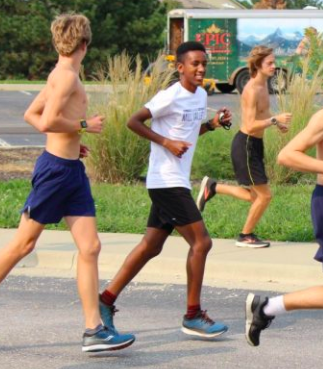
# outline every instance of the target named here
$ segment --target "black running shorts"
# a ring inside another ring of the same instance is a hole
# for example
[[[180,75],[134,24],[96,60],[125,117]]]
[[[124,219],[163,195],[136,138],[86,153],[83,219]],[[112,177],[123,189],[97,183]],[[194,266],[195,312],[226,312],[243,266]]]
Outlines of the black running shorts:
[[[236,178],[236,179],[240,185],[250,186],[267,184],[268,180],[265,170],[264,159],[264,150],[263,139],[251,136],[239,131],[235,136],[232,142],[231,151],[231,157]]]
[[[181,187],[172,188],[150,189],[148,190],[152,203],[148,220],[147,227],[152,228],[164,229],[171,233],[176,226],[183,226],[202,220],[201,214],[197,207],[189,189]]]

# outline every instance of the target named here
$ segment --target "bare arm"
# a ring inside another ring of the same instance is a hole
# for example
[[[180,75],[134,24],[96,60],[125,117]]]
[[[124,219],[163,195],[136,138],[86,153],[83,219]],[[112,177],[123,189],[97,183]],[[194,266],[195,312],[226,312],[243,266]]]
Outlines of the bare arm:
[[[73,72],[67,71],[60,71],[59,81],[64,81],[64,83],[56,83],[53,89],[48,93],[48,85],[42,90],[29,107],[25,113],[24,116],[25,121],[32,125],[39,131],[44,133],[49,132],[72,133],[80,130],[80,119],[84,118],[83,116],[76,120],[67,119],[62,113],[72,94],[76,91],[78,84],[78,78]],[[103,117],[97,116],[87,120],[88,126],[87,132],[97,133],[101,132]]]
[[[323,141],[323,110],[321,110],[312,117],[307,126],[288,143],[281,151],[278,156],[278,162],[279,164],[299,171],[323,174],[323,161],[310,156],[305,153],[308,149],[313,147]]]
[[[213,119],[211,119],[205,123],[202,124],[200,130],[199,135],[202,135],[207,132],[211,132],[210,131],[207,127],[207,123],[208,124],[214,129],[222,127],[221,123],[220,123],[220,114],[223,113],[224,115],[221,121],[222,122],[224,123],[231,122],[232,116],[232,114],[230,110],[228,110],[225,106],[217,111]]]
[[[268,111],[268,118],[260,120],[256,119],[257,111],[257,100],[256,93],[258,92],[253,89],[248,89],[243,95],[243,105],[244,107],[242,112],[243,116],[243,122],[248,134],[256,134],[260,131],[262,131],[267,128],[273,125],[271,119],[273,118]],[[292,115],[289,113],[283,113],[273,117],[277,120],[279,129],[284,132],[287,128],[286,124],[290,123]]]
[[[24,120],[35,128],[40,131],[38,127],[39,127],[40,119],[45,107],[46,97],[46,86],[36,97],[26,111],[24,115]]]
[[[128,128],[140,136],[145,138],[162,146],[169,150],[173,154],[178,157],[181,157],[188,149],[191,144],[187,142],[171,140],[165,137],[160,135],[152,130],[146,125],[144,124],[146,120],[151,119],[152,117],[150,110],[144,107],[132,115],[127,124]]]

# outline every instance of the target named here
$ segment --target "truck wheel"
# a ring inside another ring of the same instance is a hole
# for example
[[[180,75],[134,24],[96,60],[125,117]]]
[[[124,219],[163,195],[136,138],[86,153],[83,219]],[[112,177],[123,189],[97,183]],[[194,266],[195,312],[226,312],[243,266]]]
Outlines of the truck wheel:
[[[241,94],[245,86],[249,80],[250,79],[250,75],[248,70],[247,69],[243,69],[245,70],[240,71],[235,80],[235,83],[236,87],[240,94]]]
[[[231,85],[227,83],[219,83],[221,84],[216,84],[216,88],[222,93],[226,93],[224,94],[231,93],[235,88],[235,86],[233,85]]]
[[[275,75],[271,77],[268,81],[268,85],[269,93],[272,94],[277,94],[280,92],[284,93],[287,89],[288,85],[288,79],[286,71],[282,69],[276,69],[275,74]],[[280,76],[281,73],[281,78]]]

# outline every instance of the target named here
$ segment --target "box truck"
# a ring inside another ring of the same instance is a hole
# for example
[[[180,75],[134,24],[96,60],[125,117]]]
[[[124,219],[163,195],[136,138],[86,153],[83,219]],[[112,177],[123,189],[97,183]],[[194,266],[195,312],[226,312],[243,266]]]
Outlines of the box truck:
[[[208,65],[206,79],[210,81],[215,80],[217,88],[220,92],[229,93],[236,89],[241,93],[245,85],[250,78],[247,66],[247,57],[252,48],[257,45],[263,45],[273,48],[276,58],[276,75],[270,79],[268,86],[271,93],[278,92],[278,74],[282,74],[283,89],[287,86],[289,77],[294,65],[292,61],[297,47],[303,38],[305,29],[313,27],[321,34],[323,30],[323,10],[234,10],[200,9],[176,9],[169,12],[167,24],[167,54],[174,55],[176,49],[181,42],[192,40],[199,41],[205,46],[208,56]]]

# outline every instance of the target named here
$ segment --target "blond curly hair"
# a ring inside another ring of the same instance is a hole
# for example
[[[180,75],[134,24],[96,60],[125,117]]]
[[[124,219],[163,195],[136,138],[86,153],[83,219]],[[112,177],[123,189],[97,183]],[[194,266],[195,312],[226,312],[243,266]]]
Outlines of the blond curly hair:
[[[257,70],[260,68],[263,61],[266,57],[272,54],[273,54],[273,49],[266,46],[260,45],[259,46],[255,46],[251,51],[248,58],[248,66],[251,77],[255,77],[257,74]]]
[[[52,41],[55,48],[57,52],[61,55],[65,56],[69,56],[73,54],[85,41],[88,46],[90,44],[92,37],[90,25],[90,21],[84,15],[78,14],[64,14],[57,16],[51,25]]]

